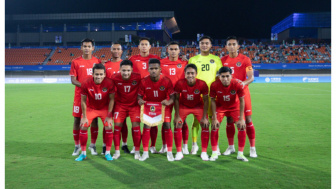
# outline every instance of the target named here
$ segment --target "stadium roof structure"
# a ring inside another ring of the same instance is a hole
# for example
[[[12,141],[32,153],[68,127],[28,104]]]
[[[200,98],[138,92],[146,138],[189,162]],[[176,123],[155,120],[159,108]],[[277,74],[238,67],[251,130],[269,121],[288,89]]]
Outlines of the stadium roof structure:
[[[272,27],[272,30],[271,30],[273,34],[277,34],[284,31],[289,28],[330,28],[331,26],[331,12],[320,12],[318,13],[294,13],[284,19]]]

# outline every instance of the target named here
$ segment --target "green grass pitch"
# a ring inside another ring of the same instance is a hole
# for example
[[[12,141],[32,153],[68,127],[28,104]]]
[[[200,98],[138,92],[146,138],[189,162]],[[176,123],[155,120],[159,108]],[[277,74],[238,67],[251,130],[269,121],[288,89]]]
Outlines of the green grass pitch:
[[[5,84],[5,188],[144,188],[331,188],[331,83],[326,83],[303,84],[251,84],[250,89],[252,97],[253,109],[252,119],[256,129],[256,145],[258,157],[254,159],[249,157],[249,143],[247,138],[244,152],[250,162],[243,162],[236,160],[236,154],[229,156],[220,156],[216,162],[203,162],[198,155],[187,155],[180,161],[168,162],[165,155],[160,154],[150,155],[149,159],[144,162],[134,160],[132,155],[121,153],[120,159],[108,162],[100,155],[92,157],[88,151],[88,159],[82,162],[74,162],[75,157],[71,156],[74,147],[72,133],[73,118],[71,114],[74,91],[74,86],[70,84]],[[220,127],[220,148],[222,153],[226,148],[227,144],[225,129],[225,121]],[[101,153],[102,135],[102,126],[101,121],[97,145],[98,153]],[[159,131],[157,149],[161,148],[161,136]],[[129,131],[128,145],[132,148],[132,137]],[[191,147],[191,132],[189,138],[189,151]],[[237,138],[234,145],[237,149]],[[207,154],[211,153],[210,145]],[[189,116],[188,122],[190,126],[191,121]],[[199,147],[201,142],[199,133]],[[173,153],[177,152],[173,147]]]

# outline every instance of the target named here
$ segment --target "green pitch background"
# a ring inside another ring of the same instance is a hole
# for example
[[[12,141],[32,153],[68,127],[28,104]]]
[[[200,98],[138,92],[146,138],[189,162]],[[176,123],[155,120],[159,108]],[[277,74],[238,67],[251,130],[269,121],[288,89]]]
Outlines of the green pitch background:
[[[100,188],[104,187],[115,188],[331,188],[331,83],[319,83],[317,84],[252,84],[250,88],[253,106],[253,120],[256,130],[256,143],[258,158],[254,159],[249,157],[249,143],[247,138],[244,154],[248,157],[249,162],[243,162],[236,160],[236,154],[229,156],[220,156],[216,162],[203,162],[198,155],[187,155],[180,161],[168,162],[165,155],[161,154],[150,155],[148,160],[141,162],[133,159],[133,155],[121,153],[121,158],[108,163],[102,155],[92,156],[88,153],[88,160],[81,162],[74,162],[75,157],[71,156],[74,147],[72,133],[73,118],[71,114],[74,91],[74,87],[69,84],[15,84],[5,85],[5,182],[6,188]],[[220,131],[220,148],[222,153],[227,146],[225,130],[225,122],[223,122]],[[98,152],[101,153],[102,135],[101,122],[97,144]],[[161,136],[159,131],[157,149],[161,148]],[[132,137],[129,131],[128,145],[132,148]],[[189,151],[191,148],[191,133],[189,139]],[[211,153],[210,145],[207,152]],[[235,142],[237,150],[237,138]],[[173,147],[173,153],[177,152]]]

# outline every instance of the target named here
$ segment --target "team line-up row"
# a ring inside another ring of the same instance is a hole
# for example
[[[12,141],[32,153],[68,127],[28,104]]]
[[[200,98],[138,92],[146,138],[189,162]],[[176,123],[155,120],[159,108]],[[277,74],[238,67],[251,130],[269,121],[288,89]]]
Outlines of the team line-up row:
[[[157,56],[149,54],[150,44],[147,38],[140,39],[139,44],[140,54],[132,57],[128,60],[121,60],[122,49],[120,44],[114,43],[111,48],[112,57],[111,61],[100,64],[99,60],[91,56],[94,49],[94,42],[90,39],[83,40],[81,46],[83,52],[82,56],[72,61],[70,73],[72,83],[76,86],[73,109],[74,123],[73,133],[75,144],[73,155],[80,155],[75,161],[81,161],[87,158],[86,153],[86,144],[88,139],[87,130],[91,124],[91,143],[89,147],[93,155],[97,155],[95,142],[98,134],[97,117],[101,118],[104,124],[103,139],[103,151],[107,161],[120,158],[120,144],[121,134],[123,139],[122,148],[125,152],[129,152],[127,145],[127,132],[126,117],[130,117],[132,124],[132,134],[134,145],[133,150],[134,158],[143,161],[149,158],[148,149],[153,153],[157,153],[155,146],[158,130],[156,121],[153,117],[163,114],[162,135],[163,146],[159,152],[166,153],[168,161],[181,160],[184,154],[189,154],[188,147],[188,126],[185,121],[188,114],[194,114],[194,122],[192,128],[192,135],[193,145],[190,154],[197,154],[198,149],[197,142],[197,136],[200,125],[202,129],[201,135],[202,147],[201,159],[215,161],[220,153],[218,146],[218,129],[225,115],[227,119],[226,130],[229,146],[222,155],[229,155],[235,152],[234,144],[235,124],[238,130],[238,147],[237,160],[249,161],[243,153],[247,133],[250,143],[250,157],[257,157],[255,146],[255,132],[251,117],[252,113],[251,102],[248,86],[253,80],[253,70],[249,58],[238,53],[239,46],[238,41],[235,37],[228,38],[226,47],[231,54],[221,59],[209,53],[212,40],[209,36],[203,36],[200,40],[201,54],[186,60],[179,58],[179,46],[177,42],[172,42],[167,45],[168,57],[161,60]],[[170,128],[173,106],[175,110],[174,129],[174,137]],[[211,137],[212,156],[208,156],[207,151],[210,135]],[[175,158],[172,153],[173,139],[174,138],[177,152]],[[116,150],[112,158],[110,153],[113,140]],[[140,128],[140,113],[144,123],[142,135]],[[139,152],[141,140],[143,145],[143,155]],[[160,110],[158,104],[163,105],[164,110]],[[114,131],[112,131],[112,123],[114,119]],[[149,139],[151,139],[151,145],[149,148]],[[141,112],[139,106],[143,106]],[[211,127],[211,134],[208,132]]]

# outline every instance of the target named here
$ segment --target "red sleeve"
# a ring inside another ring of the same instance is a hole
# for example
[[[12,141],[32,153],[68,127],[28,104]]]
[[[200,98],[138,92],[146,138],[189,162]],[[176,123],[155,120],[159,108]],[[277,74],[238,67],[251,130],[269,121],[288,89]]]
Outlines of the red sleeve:
[[[110,87],[109,94],[114,94],[116,90],[116,88],[112,79],[110,81]]]
[[[168,96],[169,96],[175,93],[174,90],[171,80],[167,78],[168,80],[167,88]]]
[[[139,87],[138,94],[138,95],[143,97],[144,95],[144,88],[145,90],[144,82],[145,84],[144,79],[142,79]]]
[[[88,96],[88,93],[86,85],[87,82],[83,82],[81,85],[81,95]]]
[[[216,90],[215,83],[214,81],[211,85],[210,90],[210,97],[212,98],[216,98]]]
[[[242,97],[245,96],[244,88],[244,84],[239,80],[238,79],[237,86],[237,93],[238,97]]]
[[[208,93],[209,93],[207,84],[204,82],[202,82],[201,90],[201,94],[204,95],[208,95]]]
[[[76,68],[75,63],[73,60],[71,63],[71,67],[69,75],[72,76],[77,77],[77,72]]]
[[[180,93],[181,93],[181,87],[179,87],[183,84],[182,83],[180,79],[176,84],[174,90],[175,92]]]

